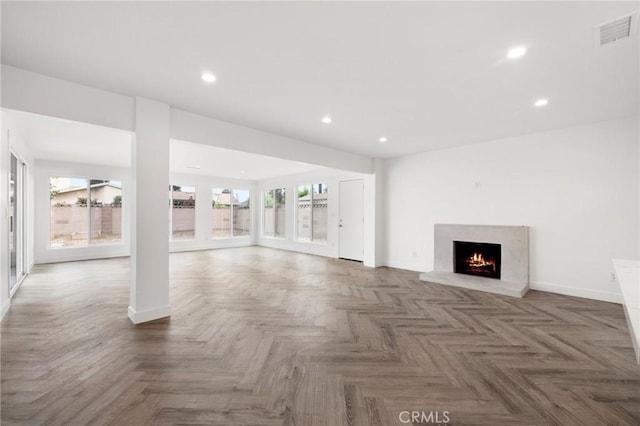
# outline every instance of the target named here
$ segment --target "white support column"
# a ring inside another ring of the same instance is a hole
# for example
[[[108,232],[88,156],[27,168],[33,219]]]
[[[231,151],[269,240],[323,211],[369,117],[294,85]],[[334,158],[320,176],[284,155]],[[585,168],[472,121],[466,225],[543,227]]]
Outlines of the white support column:
[[[386,184],[387,180],[386,169],[386,160],[375,158],[374,162],[375,178],[376,182],[375,189],[375,266],[378,267],[386,265],[386,210],[387,206],[386,201],[388,200]]]
[[[136,98],[136,133],[132,149],[131,212],[132,216],[131,237],[131,273],[129,317],[134,324],[145,322],[170,316],[169,287],[169,243],[168,239],[169,221],[168,217],[170,113],[169,105],[142,98]]]
[[[371,267],[378,267],[384,265],[384,204],[383,205],[385,180],[384,171],[384,160],[380,159],[374,159],[374,165],[375,173],[364,177],[364,189],[365,193],[364,200],[365,227],[364,232],[364,260],[363,265]]]

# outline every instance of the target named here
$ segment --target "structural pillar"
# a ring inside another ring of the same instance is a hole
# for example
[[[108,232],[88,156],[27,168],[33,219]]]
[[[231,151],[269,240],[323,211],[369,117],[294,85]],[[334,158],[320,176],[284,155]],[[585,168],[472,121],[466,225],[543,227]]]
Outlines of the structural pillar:
[[[363,265],[371,267],[376,267],[384,265],[386,260],[384,250],[384,225],[385,205],[383,201],[386,199],[384,192],[386,178],[384,171],[385,165],[383,159],[374,159],[374,173],[364,177],[364,189],[365,193],[364,202],[365,221],[364,234],[364,254]]]
[[[129,318],[135,324],[170,316],[169,285],[169,243],[168,239],[169,221],[168,205],[169,173],[170,105],[138,97],[136,101],[136,130],[132,148],[131,177],[131,265]]]

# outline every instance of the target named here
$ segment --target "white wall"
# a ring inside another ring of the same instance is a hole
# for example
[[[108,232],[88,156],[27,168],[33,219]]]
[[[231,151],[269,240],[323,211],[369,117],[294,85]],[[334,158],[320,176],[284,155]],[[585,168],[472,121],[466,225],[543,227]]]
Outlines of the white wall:
[[[375,209],[370,207],[375,206],[375,186],[376,182],[373,175],[342,171],[331,169],[325,169],[316,171],[264,180],[258,183],[260,195],[267,190],[281,188],[286,188],[286,234],[285,238],[263,237],[262,232],[262,208],[258,209],[260,214],[258,218],[260,229],[258,236],[258,244],[262,246],[294,251],[336,258],[339,256],[338,234],[339,210],[339,184],[340,180],[359,179],[364,179],[364,251],[364,264],[368,266],[376,266],[375,228]],[[297,187],[301,185],[317,184],[318,183],[326,183],[328,188],[328,205],[327,242],[312,242],[296,241],[295,236],[295,227],[296,201]]]
[[[258,225],[259,196],[256,182],[248,180],[228,179],[228,178],[187,174],[171,173],[171,184],[181,186],[195,186],[196,192],[196,227],[194,240],[179,240],[170,242],[170,251],[174,252],[220,248],[246,246],[252,245],[256,243],[259,230]],[[212,228],[212,188],[250,189],[250,202],[252,219],[250,236],[245,236],[212,240],[211,232]]]
[[[603,300],[620,301],[618,286],[611,279],[611,258],[639,259],[639,133],[637,117],[574,127],[399,158],[386,161],[386,217],[387,265],[419,271],[431,270],[433,266],[433,228],[435,223],[513,225],[530,225],[530,288]]]
[[[130,203],[130,169],[97,165],[40,160],[36,160],[35,165],[35,263],[44,263],[124,256],[128,256],[130,252],[130,228],[131,224]],[[122,193],[123,204],[122,219],[122,241],[117,244],[94,245],[78,247],[51,248],[49,243],[50,229],[50,194],[49,181],[50,177],[67,177],[91,179],[105,179],[122,181],[123,188]]]

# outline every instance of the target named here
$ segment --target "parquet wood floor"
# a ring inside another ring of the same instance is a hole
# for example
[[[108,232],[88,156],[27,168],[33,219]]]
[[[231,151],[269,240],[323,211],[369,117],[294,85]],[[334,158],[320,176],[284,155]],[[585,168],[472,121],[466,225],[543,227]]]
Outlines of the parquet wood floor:
[[[13,299],[12,307],[1,325],[1,425],[144,425],[148,424],[287,425],[400,425],[401,411],[449,412],[450,425],[637,425],[640,421],[640,378],[622,309],[619,305],[533,291],[522,300],[421,282],[415,272],[387,268],[369,269],[357,263],[256,247],[171,254],[171,280],[172,318],[135,326],[128,320],[128,258],[37,266]]]

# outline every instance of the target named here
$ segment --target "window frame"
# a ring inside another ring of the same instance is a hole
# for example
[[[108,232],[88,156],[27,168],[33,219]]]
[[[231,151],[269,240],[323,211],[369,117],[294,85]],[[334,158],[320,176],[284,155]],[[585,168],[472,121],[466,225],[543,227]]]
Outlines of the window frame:
[[[197,185],[179,185],[169,184],[169,225],[168,229],[169,237],[169,242],[191,242],[196,241],[197,237]],[[187,238],[173,239],[173,221],[174,199],[173,194],[174,192],[173,187],[188,188],[193,188],[193,197],[194,204],[193,208],[194,212],[194,225],[193,238]]]
[[[295,210],[295,239],[297,242],[324,245],[328,245],[328,231],[324,240],[314,239],[314,187],[322,185],[325,189],[324,193],[328,193],[328,184],[321,182],[323,183],[307,184],[302,184],[296,185],[294,193],[296,197]],[[300,221],[298,203],[300,198],[299,195],[300,188],[308,188],[310,197],[309,201],[310,215],[309,239],[301,239],[299,235],[299,219]],[[328,229],[328,217],[326,217],[327,222],[326,226]],[[328,195],[327,197],[327,210],[328,208]],[[321,195],[323,192],[319,192]]]
[[[221,190],[221,194],[226,193],[222,191],[229,191],[230,198],[229,211],[229,236],[221,237],[214,237],[213,232],[213,222],[210,228],[211,236],[210,240],[221,240],[239,238],[251,238],[253,231],[253,217],[251,213],[251,198],[252,190],[248,188],[218,187],[211,187],[211,198],[212,204],[211,209],[215,214],[215,201],[213,198],[214,194],[214,190],[219,189]],[[249,207],[249,233],[245,235],[235,235],[234,216],[234,203],[235,191],[246,191],[248,194],[247,200]],[[211,219],[214,220],[212,215]]]
[[[81,249],[93,247],[112,247],[125,245],[125,217],[124,210],[120,211],[122,216],[119,230],[120,239],[113,242],[96,244],[92,242],[92,221],[93,217],[92,212],[91,185],[91,180],[100,180],[108,182],[120,182],[120,195],[121,199],[119,208],[124,209],[125,200],[123,196],[125,193],[125,186],[124,181],[120,178],[97,179],[87,177],[83,174],[78,174],[60,175],[54,176],[50,174],[48,178],[49,186],[51,189],[51,180],[58,178],[82,180],[86,182],[85,187],[85,191],[87,207],[86,217],[87,221],[86,236],[86,243],[80,245],[56,246],[52,245],[51,234],[51,220],[49,220],[49,232],[47,249],[52,250]],[[49,218],[51,218],[51,208],[54,207],[51,203],[51,196],[50,194],[49,205]]]
[[[286,208],[287,204],[286,199],[287,188],[283,186],[281,187],[266,189],[261,191],[261,210],[262,208],[261,223],[262,227],[261,234],[262,238],[268,238],[281,240],[285,240],[287,235],[286,228]],[[273,235],[268,235],[265,233],[266,225],[266,214],[265,197],[270,192],[273,205],[272,207],[274,212],[273,219]],[[275,213],[277,208],[285,211],[285,228],[283,231],[282,236],[279,236],[277,232],[278,228],[277,224],[278,220],[277,219],[278,217]],[[283,206],[280,208],[277,207],[276,191],[280,190],[283,194]]]

